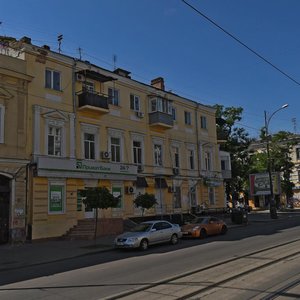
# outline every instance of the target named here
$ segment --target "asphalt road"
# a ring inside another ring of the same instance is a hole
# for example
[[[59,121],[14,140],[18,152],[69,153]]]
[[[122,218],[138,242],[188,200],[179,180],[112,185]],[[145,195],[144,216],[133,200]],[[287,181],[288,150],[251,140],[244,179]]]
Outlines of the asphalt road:
[[[113,298],[114,295],[146,287],[158,282],[171,281],[175,278],[180,278],[185,274],[189,274],[214,265],[223,265],[221,271],[217,270],[215,274],[235,272],[239,265],[232,267],[232,261],[240,259],[247,254],[278,245],[291,242],[300,238],[299,231],[300,227],[300,216],[295,214],[290,218],[268,222],[254,222],[247,226],[232,229],[224,236],[210,237],[204,240],[183,240],[177,246],[165,245],[151,247],[147,252],[133,251],[114,251],[85,256],[54,263],[5,272],[0,274],[0,300],[11,299],[96,299]],[[282,273],[277,274],[279,282],[283,280],[280,276],[294,280],[298,270],[293,270],[294,278],[286,275],[292,267],[284,268],[287,264],[281,264]],[[146,296],[146,299],[181,299],[170,292],[169,298],[161,293],[156,293]],[[261,269],[260,278],[267,277],[269,271]],[[140,295],[130,294],[126,299],[141,299]],[[231,261],[231,267],[227,270],[224,261]],[[286,246],[285,250],[280,252],[286,252],[290,247]],[[205,282],[206,275],[200,279]],[[252,275],[252,281],[258,276]],[[167,287],[161,286],[161,289],[167,290]]]

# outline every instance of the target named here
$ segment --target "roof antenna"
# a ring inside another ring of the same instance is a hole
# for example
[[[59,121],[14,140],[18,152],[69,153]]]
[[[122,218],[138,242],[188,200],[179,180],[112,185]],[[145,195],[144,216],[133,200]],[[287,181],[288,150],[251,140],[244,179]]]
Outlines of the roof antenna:
[[[57,39],[58,41],[59,47],[58,50],[60,54],[61,52],[61,42],[63,38],[63,37],[62,33],[61,35],[58,35]]]
[[[114,54],[113,57],[113,69],[115,72],[116,68],[117,56],[117,55]]]
[[[295,117],[293,118],[292,119],[293,127],[295,135],[297,132],[297,122]]]
[[[82,60],[82,49],[80,46],[78,49],[79,55],[79,59]]]

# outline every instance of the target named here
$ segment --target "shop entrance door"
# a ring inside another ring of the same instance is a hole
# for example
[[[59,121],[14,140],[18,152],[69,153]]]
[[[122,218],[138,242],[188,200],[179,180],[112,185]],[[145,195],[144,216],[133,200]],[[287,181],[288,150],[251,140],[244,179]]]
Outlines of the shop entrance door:
[[[10,196],[9,179],[3,176],[0,176],[0,244],[7,243],[9,239],[9,202]]]

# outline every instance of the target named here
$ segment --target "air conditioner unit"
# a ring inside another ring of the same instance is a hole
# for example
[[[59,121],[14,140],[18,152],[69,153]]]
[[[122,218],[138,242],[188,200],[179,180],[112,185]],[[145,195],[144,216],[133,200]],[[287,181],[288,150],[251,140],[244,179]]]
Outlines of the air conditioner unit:
[[[85,76],[81,74],[77,73],[76,75],[76,79],[77,81],[81,81],[81,82],[85,81]]]
[[[142,165],[138,165],[137,168],[137,172],[140,172],[138,173],[143,172],[144,168]]]
[[[110,159],[111,157],[110,153],[106,151],[102,151],[104,152],[101,152],[101,155],[102,159]]]
[[[144,116],[144,112],[137,111],[136,114],[137,117],[139,118],[143,118]]]
[[[135,192],[135,188],[133,186],[129,186],[125,188],[126,195],[127,194],[133,194]]]
[[[173,173],[174,175],[178,175],[179,173],[179,168],[173,168]]]

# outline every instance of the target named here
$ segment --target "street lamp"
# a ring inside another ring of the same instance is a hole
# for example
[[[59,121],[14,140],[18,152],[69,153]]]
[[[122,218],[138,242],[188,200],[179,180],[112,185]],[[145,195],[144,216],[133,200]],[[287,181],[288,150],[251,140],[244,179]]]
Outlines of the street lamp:
[[[273,219],[277,219],[277,215],[276,204],[274,198],[273,188],[272,175],[272,171],[270,157],[269,140],[269,136],[268,129],[271,118],[279,111],[288,107],[288,104],[285,104],[275,111],[268,117],[267,118],[267,113],[268,112],[264,111],[265,125],[265,134],[267,145],[266,144],[267,154],[267,167],[269,176],[269,180],[270,184],[269,183],[270,191],[270,217]]]

